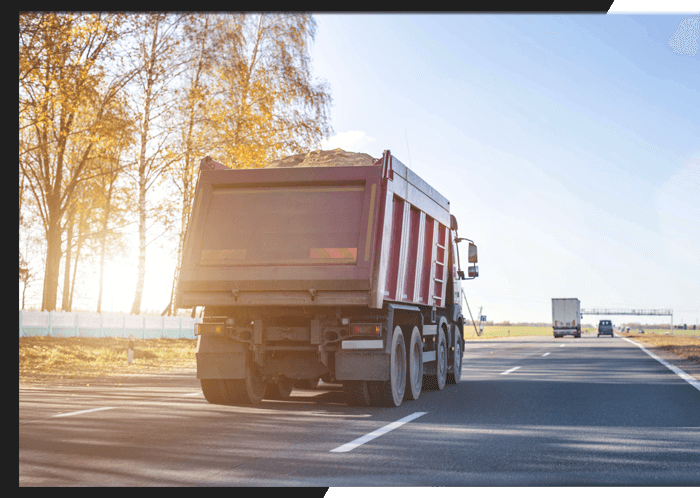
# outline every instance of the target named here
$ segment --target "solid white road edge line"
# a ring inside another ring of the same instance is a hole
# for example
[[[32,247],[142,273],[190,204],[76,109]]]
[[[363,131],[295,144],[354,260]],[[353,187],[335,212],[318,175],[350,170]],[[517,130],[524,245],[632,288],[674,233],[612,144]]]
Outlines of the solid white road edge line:
[[[427,413],[428,412],[416,412],[399,420],[389,424],[366,435],[329,451],[331,452],[348,452],[361,445],[395,429]]]
[[[651,357],[659,362],[694,387],[700,392],[700,382],[696,380],[685,372],[677,367],[668,363],[651,352],[644,347],[640,344],[632,340],[625,337],[621,337],[625,340],[635,345],[641,349]]]
[[[101,407],[103,408],[99,408],[84,410],[73,412],[61,414],[53,415],[52,418],[61,417],[65,417],[75,415],[106,410],[112,409],[115,407]]]
[[[515,371],[521,368],[519,365],[501,373],[501,375],[506,375]]]

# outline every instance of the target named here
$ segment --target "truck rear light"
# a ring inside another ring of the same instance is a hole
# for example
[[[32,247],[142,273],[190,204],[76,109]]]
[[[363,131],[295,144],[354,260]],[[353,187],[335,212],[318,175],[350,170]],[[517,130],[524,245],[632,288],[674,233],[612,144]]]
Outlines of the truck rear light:
[[[212,334],[219,335],[223,335],[224,331],[224,324],[217,324],[201,323],[197,325],[197,335],[208,335]]]
[[[381,324],[353,324],[350,328],[350,336],[363,335],[370,335],[379,336],[381,333]]]

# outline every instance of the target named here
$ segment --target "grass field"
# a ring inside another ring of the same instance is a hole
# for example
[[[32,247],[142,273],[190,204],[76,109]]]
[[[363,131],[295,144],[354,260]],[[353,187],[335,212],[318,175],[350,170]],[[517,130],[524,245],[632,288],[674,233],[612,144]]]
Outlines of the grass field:
[[[465,335],[465,339],[474,339],[500,337],[507,337],[541,335],[552,336],[552,327],[525,326],[515,325],[493,325],[491,326],[484,326],[483,332],[481,336],[477,337],[476,333],[473,326],[465,327],[464,331]]]
[[[129,340],[120,338],[79,338],[75,337],[59,338],[36,336],[19,338],[19,379],[29,379],[91,377],[153,372],[174,369],[196,367],[195,355],[196,339],[148,339],[135,341],[133,361],[129,366],[127,359]]]
[[[128,339],[114,338],[57,338],[36,336],[19,338],[19,379],[25,381],[34,381],[67,378],[88,378],[120,375],[156,373],[176,369],[196,367],[195,353],[196,339],[148,339],[135,341],[134,358],[131,366],[127,362]],[[700,331],[675,331],[673,335],[666,335],[664,330],[645,330],[645,334],[622,334],[651,347],[661,348],[700,364]],[[478,338],[473,328],[465,328],[465,339],[478,341],[484,339],[539,335],[552,337],[552,327],[522,326],[487,326]],[[595,333],[596,329],[588,328],[583,331]],[[680,335],[675,332],[686,332]]]

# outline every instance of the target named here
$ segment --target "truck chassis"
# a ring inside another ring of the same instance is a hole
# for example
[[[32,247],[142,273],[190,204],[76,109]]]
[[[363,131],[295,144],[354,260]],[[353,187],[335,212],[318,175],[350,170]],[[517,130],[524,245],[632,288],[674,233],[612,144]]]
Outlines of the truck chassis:
[[[198,326],[197,371],[206,400],[216,404],[242,404],[257,403],[265,399],[288,399],[297,381],[341,382],[348,404],[355,406],[399,406],[403,400],[418,399],[423,389],[441,390],[460,381],[464,347],[463,320],[455,321],[454,317],[433,308],[387,303],[383,310],[347,307],[322,308],[309,311],[292,308],[234,308],[206,307],[203,324]]]

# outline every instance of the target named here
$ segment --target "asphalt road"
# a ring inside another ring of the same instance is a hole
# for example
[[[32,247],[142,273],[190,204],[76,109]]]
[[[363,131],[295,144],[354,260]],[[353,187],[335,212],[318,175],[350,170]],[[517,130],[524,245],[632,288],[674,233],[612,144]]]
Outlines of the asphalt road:
[[[317,390],[295,390],[288,401],[266,401],[255,407],[212,406],[205,401],[193,372],[157,376],[19,386],[19,486],[543,486],[700,486],[700,391],[623,338],[584,336],[580,338],[525,337],[467,343],[462,382],[443,391],[424,391],[419,399],[392,409],[347,407],[339,386],[320,384]]]

